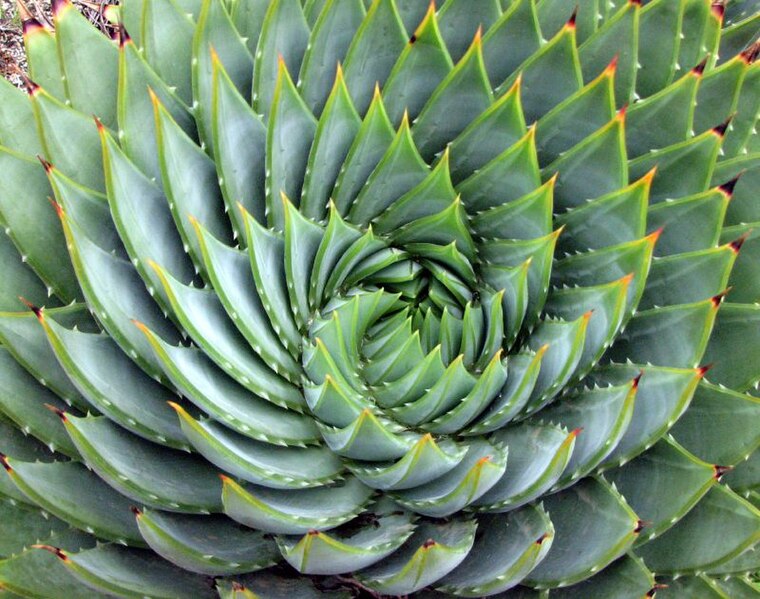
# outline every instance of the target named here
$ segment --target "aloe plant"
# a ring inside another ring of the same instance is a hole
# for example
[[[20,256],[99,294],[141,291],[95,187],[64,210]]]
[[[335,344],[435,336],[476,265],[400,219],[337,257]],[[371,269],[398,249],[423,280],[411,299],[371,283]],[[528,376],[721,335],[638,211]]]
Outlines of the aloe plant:
[[[760,104],[760,6],[756,0],[440,0],[128,0],[108,10],[121,35],[107,40],[66,0],[56,0],[53,31],[30,18],[23,25],[30,72],[26,93],[0,80],[0,249],[3,283],[0,289],[0,596],[205,598],[354,596],[645,597],[757,597],[760,525],[760,144],[756,129]]]

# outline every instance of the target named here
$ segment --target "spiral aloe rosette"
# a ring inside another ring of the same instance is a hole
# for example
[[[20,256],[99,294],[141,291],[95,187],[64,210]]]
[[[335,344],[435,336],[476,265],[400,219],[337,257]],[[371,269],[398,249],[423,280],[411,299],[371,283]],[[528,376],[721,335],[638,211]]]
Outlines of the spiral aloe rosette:
[[[4,283],[0,292],[0,501],[0,595],[39,597],[303,597],[360,593],[524,597],[754,597],[758,593],[760,381],[760,148],[755,128],[760,111],[757,2],[579,0],[511,0],[448,0],[437,6],[416,0],[125,0],[109,13],[122,25],[118,44],[101,36],[66,0],[54,1],[54,33],[30,18],[24,25],[30,72],[28,96],[0,81],[0,213],[7,235],[0,237]]]

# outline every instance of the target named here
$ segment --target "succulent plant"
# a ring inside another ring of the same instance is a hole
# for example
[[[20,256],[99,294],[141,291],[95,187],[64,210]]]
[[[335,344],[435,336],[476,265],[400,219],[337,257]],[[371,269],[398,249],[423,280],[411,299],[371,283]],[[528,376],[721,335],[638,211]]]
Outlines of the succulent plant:
[[[417,0],[124,0],[107,11],[120,30],[117,41],[102,36],[67,0],[56,0],[53,31],[29,17],[23,25],[30,72],[27,94],[0,80],[0,256],[3,282],[0,291],[0,596],[158,598],[364,596],[637,597],[757,597],[760,531],[760,138],[755,130],[760,109],[758,0],[445,0],[436,5]]]

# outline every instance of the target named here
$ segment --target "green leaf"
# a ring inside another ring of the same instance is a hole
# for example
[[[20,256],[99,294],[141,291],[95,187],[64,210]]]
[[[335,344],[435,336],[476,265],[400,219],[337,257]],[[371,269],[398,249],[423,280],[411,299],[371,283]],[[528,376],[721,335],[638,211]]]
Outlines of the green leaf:
[[[535,424],[529,422],[500,429],[490,436],[492,442],[509,450],[509,462],[507,472],[495,485],[475,502],[473,508],[479,511],[498,512],[510,512],[542,496],[554,485],[566,468],[574,449],[579,431],[568,432],[556,425]]]
[[[663,437],[653,447],[630,462],[609,471],[606,476],[618,489],[645,524],[637,542],[641,546],[667,530],[697,505],[713,484],[717,483],[716,472],[712,465],[702,461],[686,451],[671,438]]]
[[[436,583],[436,588],[442,592],[455,593],[460,596],[479,597],[484,593],[495,594],[510,588],[518,583],[539,563],[544,559],[552,544],[554,530],[548,514],[539,507],[529,506],[506,515],[491,514],[477,518],[483,532],[477,539],[472,549],[464,561],[453,571]]]
[[[631,421],[621,440],[603,462],[600,469],[604,470],[616,466],[620,466],[648,448],[665,434],[685,411],[691,400],[695,390],[705,371],[701,368],[693,369],[682,369],[648,366],[639,366],[633,365],[610,365],[595,369],[589,376],[588,382],[600,386],[621,384],[629,381],[634,377],[640,377]]]
[[[335,186],[332,193],[332,197],[341,215],[346,215],[351,206],[353,201],[370,175],[377,165],[394,139],[394,131],[386,113],[378,87],[376,87],[374,96],[358,132],[341,167]]]
[[[63,102],[66,98],[60,63],[58,56],[55,36],[53,30],[44,26],[32,18],[22,22],[24,45],[30,76],[32,80],[45,89],[53,96]]]
[[[414,527],[411,523],[410,514],[401,512],[380,515],[370,526],[362,526],[358,531],[348,530],[344,535],[338,531],[328,534],[318,531],[310,531],[302,537],[281,537],[277,539],[280,550],[288,563],[301,573],[308,574],[330,575],[347,573],[362,569],[384,559],[399,548],[412,534]]]
[[[153,97],[156,125],[156,131],[163,186],[176,227],[182,239],[185,253],[189,253],[195,265],[199,266],[203,264],[198,241],[190,218],[195,219],[202,224],[213,234],[224,241],[231,239],[229,220],[225,217],[223,200],[214,163],[194,141],[185,134],[158,99]]]
[[[647,569],[642,560],[631,554],[627,554],[590,578],[575,585],[557,589],[552,589],[551,595],[560,599],[581,599],[597,593],[601,596],[608,596],[623,599],[639,599],[646,596],[655,586],[655,579],[653,574]]]
[[[161,176],[156,141],[156,128],[150,90],[160,101],[184,131],[191,136],[196,135],[195,122],[187,107],[148,64],[142,56],[132,40],[122,36],[119,51],[119,75],[117,107],[119,133],[118,137],[125,154],[148,176],[160,180]]]
[[[500,97],[486,110],[476,118],[450,144],[451,160],[451,169],[453,180],[458,183],[474,173],[521,139],[527,133],[520,97],[520,80],[518,79],[509,90]]]
[[[158,446],[128,433],[104,417],[74,417],[66,414],[61,417],[68,432],[87,464],[106,482],[121,493],[145,505],[167,510],[188,513],[207,513],[221,510],[220,495],[221,487],[214,467],[198,456],[176,450]]]
[[[208,584],[206,577],[184,571],[163,560],[156,560],[153,552],[110,545],[103,545],[77,553],[71,553],[58,550],[56,554],[70,573],[90,587],[106,594],[137,599],[147,596],[163,599],[179,599],[186,596],[192,596],[201,599],[209,599],[216,596]]]
[[[124,22],[131,35],[137,39],[146,60],[160,77],[169,85],[176,88],[178,96],[189,105],[193,100],[192,77],[192,67],[193,39],[195,27],[194,19],[183,6],[180,0],[164,0],[157,2],[128,2],[122,5],[124,16]],[[129,15],[133,10],[137,13],[134,18],[135,26],[131,25]],[[131,9],[140,5],[139,10]]]
[[[543,507],[550,515],[556,531],[551,550],[544,560],[528,575],[527,581],[532,587],[549,588],[568,585],[579,582],[600,570],[623,554],[633,544],[638,526],[637,517],[619,494],[607,483],[600,479],[585,478],[568,489],[544,498]]]
[[[338,66],[335,77],[335,82],[330,92],[317,126],[312,146],[310,151],[300,198],[300,212],[309,219],[322,220],[327,210],[331,192],[350,149],[361,128],[361,120],[354,107],[344,79],[342,69]],[[332,12],[342,13],[334,9]]]
[[[49,407],[60,410],[67,410],[67,404],[52,392],[36,382],[34,378],[21,367],[6,350],[2,349],[0,353],[0,371],[2,378],[0,385],[0,412],[12,421],[25,434],[29,434],[48,446],[51,451],[57,451],[74,458],[79,458],[79,453],[63,430],[57,417]]]
[[[732,117],[735,113],[742,85],[748,70],[748,63],[742,55],[738,55],[729,61],[705,73],[697,91],[694,113],[694,129],[696,133],[700,133]]]
[[[727,244],[720,247],[664,257],[653,262],[644,295],[639,305],[639,309],[646,309],[654,307],[696,302],[718,295],[727,288],[730,272],[737,255],[731,245]]]
[[[635,363],[642,363],[683,368],[696,368],[702,359],[720,305],[721,297],[717,297],[693,303],[651,309],[639,312],[629,322],[626,329],[617,339],[607,355],[610,360],[621,363],[630,360]]]
[[[203,516],[183,515],[151,510],[136,511],[136,521],[141,533],[154,552],[184,570],[212,576],[216,576],[250,572],[276,564],[281,559],[275,543],[260,532],[245,528],[222,516]]]
[[[649,190],[654,172],[650,172],[636,182],[572,209],[556,217],[554,223],[565,228],[558,241],[558,251],[567,255],[576,252],[584,252],[636,241],[644,236],[645,232]]]
[[[6,558],[20,553],[31,544],[47,538],[55,533],[64,531],[69,528],[67,524],[56,518],[51,518],[46,512],[25,504],[17,502],[5,496],[0,496],[0,505],[3,509],[4,521],[2,526],[3,536],[0,542],[0,556]]]
[[[0,113],[0,122],[2,133],[0,133],[0,142],[6,148],[32,156],[41,153],[42,149],[37,128],[29,125],[34,118],[33,106],[28,95],[4,78],[0,78],[0,104],[4,108]],[[40,93],[33,88],[27,94]]]
[[[423,521],[402,547],[380,563],[361,572],[357,577],[364,585],[384,594],[401,595],[414,592],[437,581],[450,572],[464,560],[473,546],[477,524],[475,520],[456,520],[449,521]]]
[[[752,396],[740,393],[703,381],[697,388],[690,408],[678,421],[671,432],[675,439],[696,456],[713,464],[724,466],[731,466],[747,458],[760,444],[760,437],[756,423],[760,415],[760,400]]]
[[[454,68],[441,82],[430,95],[420,113],[413,121],[413,129],[414,139],[422,156],[429,161],[442,150],[449,141],[457,137],[474,119],[491,106],[493,102],[493,95],[483,59],[481,35],[477,33],[467,51]],[[446,9],[445,5],[441,10],[441,18],[445,19]],[[468,7],[470,14],[474,12]],[[464,26],[459,22],[458,27]]]
[[[280,230],[284,229],[286,217],[281,200],[283,194],[297,204],[304,181],[310,150],[316,133],[317,123],[313,115],[299,95],[288,73],[284,60],[280,60],[277,81],[274,91],[267,132],[266,155],[266,215],[269,226]]]
[[[638,61],[640,65],[636,80],[636,92],[639,97],[648,97],[667,86],[671,81],[675,73],[678,60],[683,18],[685,7],[685,0],[652,0],[641,11],[639,29],[639,50]],[[684,31],[684,35],[694,34]]]
[[[760,513],[757,508],[722,485],[714,485],[701,502],[674,526],[656,539],[638,548],[637,552],[645,561],[648,567],[665,574],[678,573],[682,574],[700,572],[734,557],[757,542],[760,537]]]
[[[574,24],[568,22],[552,39],[524,61],[516,72],[507,78],[494,92],[497,97],[501,96],[514,82],[519,76],[521,79],[521,97],[527,123],[534,122],[583,86],[582,73],[576,45],[576,32]]]
[[[383,87],[383,92],[388,112],[392,123],[400,123],[405,112],[413,120],[418,116],[424,105],[439,85],[449,74],[453,68],[453,64],[440,32],[434,6],[430,5],[421,21],[393,67]],[[425,6],[419,1],[419,6]]]
[[[615,115],[614,79],[618,63],[613,61],[594,79],[565,99],[545,114],[540,117],[536,125],[537,149],[542,165],[555,160],[562,154],[585,139],[610,121]]]
[[[440,25],[442,34],[453,60],[458,61],[464,56],[473,37],[477,35],[479,30],[486,31],[496,22],[501,15],[501,8],[499,0],[472,0],[466,3],[459,0],[445,0],[439,10]]]
[[[217,55],[212,54],[212,85],[211,128],[216,168],[226,209],[233,226],[233,237],[245,245],[244,220],[238,206],[241,205],[261,223],[265,222],[265,184],[266,128],[245,99],[236,88]]]
[[[265,442],[284,445],[314,443],[319,436],[312,417],[279,408],[268,401],[253,394],[226,375],[201,350],[169,345],[148,329],[143,331],[170,380],[189,400],[221,423],[245,436]]]
[[[27,301],[37,306],[45,306],[56,307],[60,302],[55,298],[49,296],[45,285],[31,269],[27,267],[10,239],[5,235],[0,235],[0,261],[3,265],[4,284],[0,289],[0,311],[13,311],[19,308],[19,296],[23,295]]]
[[[48,295],[54,293],[65,303],[81,298],[81,292],[65,249],[65,241],[55,213],[51,208],[48,200],[51,190],[43,169],[31,159],[0,147],[0,168],[5,174],[0,192],[0,219],[7,235],[18,250],[22,261],[27,263],[48,288]],[[21,307],[16,297],[14,309]],[[22,196],[25,202],[18,202]],[[24,295],[26,290],[18,290]]]
[[[202,142],[211,149],[212,121],[213,53],[216,53],[239,92],[248,100],[254,68],[254,62],[243,41],[234,26],[223,2],[217,2],[210,0],[203,0],[192,41],[192,85],[193,109]]]
[[[99,154],[99,141],[95,123],[86,115],[70,108],[52,97],[43,90],[36,88],[31,94],[33,109],[45,157],[70,178],[87,187],[96,191],[104,191],[104,176]],[[73,146],[70,139],[77,139],[77,143]]]
[[[58,323],[55,318],[48,318],[48,310],[40,313],[39,319],[57,359],[71,380],[95,408],[131,432],[157,443],[177,448],[187,448],[188,444],[166,402],[177,399],[170,389],[159,384],[149,377],[132,362],[108,335],[87,334],[75,329],[70,329]],[[118,371],[119,377],[111,376]]]
[[[116,120],[116,100],[118,73],[118,60],[116,47],[77,10],[71,2],[57,3],[53,16],[55,35],[66,95],[72,106],[77,110],[88,115],[96,115],[109,127],[115,126]]]
[[[627,112],[626,143],[628,154],[631,158],[642,156],[654,149],[664,148],[688,140],[691,136],[697,91],[701,85],[702,75],[700,69],[692,69],[675,81],[656,93],[633,104]]]
[[[539,351],[543,346],[548,345],[542,360],[539,375],[524,411],[529,414],[539,411],[551,401],[564,387],[573,376],[582,358],[588,323],[592,315],[588,312],[573,321],[551,320],[547,319],[540,322],[527,340],[526,346],[533,351]]]
[[[298,491],[268,489],[260,487],[244,487],[224,476],[222,497],[225,513],[233,519],[247,526],[267,532],[282,534],[304,534],[312,530],[329,530],[351,520],[364,510],[371,496],[374,492],[354,478],[349,478],[340,486],[326,486]]]
[[[616,191],[628,184],[628,172],[625,145],[624,123],[625,112],[621,111],[608,123],[563,154],[549,165],[543,168],[541,173],[544,180],[551,178],[554,174],[560,173],[554,191],[556,209],[564,209],[576,207],[586,200]]]
[[[151,263],[161,278],[177,318],[192,338],[218,366],[239,383],[259,396],[279,406],[299,410],[303,409],[305,401],[296,387],[269,369],[248,344],[227,315],[218,297],[213,291],[184,285],[179,282],[154,263]]]
[[[672,201],[665,201],[650,207],[647,216],[647,231],[663,229],[654,252],[658,256],[665,256],[708,249],[716,246],[719,240],[720,228],[730,197],[723,189],[716,188]]]
[[[716,364],[710,376],[712,381],[740,391],[747,391],[760,380],[760,307],[756,304],[751,305],[729,303],[719,311],[712,336],[705,352],[705,360]]]
[[[629,175],[633,180],[642,177],[653,168],[658,168],[653,182],[649,198],[652,204],[706,191],[708,187],[721,143],[722,136],[712,129],[702,134],[679,143],[646,154],[629,162]]]
[[[38,381],[67,403],[86,410],[88,406],[58,363],[43,331],[38,322],[38,316],[31,310],[21,312],[10,312],[0,313],[0,340],[5,350]],[[98,329],[83,304],[73,304],[68,306],[46,310],[45,313],[65,326],[78,327],[87,332],[94,332]]]
[[[472,175],[456,186],[457,191],[462,195],[463,201],[471,213],[502,205],[515,200],[533,191],[541,185],[541,181],[535,143],[535,128],[531,127],[523,137],[480,168],[475,170]]]
[[[496,87],[517,69],[519,65],[540,49],[542,38],[537,16],[535,0],[514,0],[509,3],[501,17],[489,28],[485,32],[483,40],[483,54],[486,67],[492,86]]]
[[[138,546],[144,544],[130,512],[130,501],[105,483],[81,463],[73,462],[29,463],[5,457],[3,462],[13,481],[32,501],[48,512],[73,526],[102,538]]]
[[[345,58],[344,67],[347,85],[359,114],[364,114],[372,99],[372,90],[375,83],[383,86],[407,41],[407,35],[394,1],[388,0],[373,0],[365,17],[355,34]]]
[[[145,283],[155,291],[157,300],[167,311],[170,305],[160,280],[153,269],[149,267],[149,260],[157,260],[176,277],[185,282],[190,282],[195,277],[195,267],[183,248],[182,239],[178,233],[166,198],[161,188],[147,178],[125,155],[111,136],[101,128],[101,141],[103,149],[103,158],[110,215],[135,269]]]
[[[312,10],[311,19],[312,30],[300,70],[298,88],[306,104],[316,117],[321,115],[331,91],[331,80],[337,64],[343,59],[365,16],[365,10],[361,0],[351,0],[347,2],[337,2],[333,0],[326,0],[321,11]]]
[[[453,515],[479,498],[499,481],[506,469],[507,459],[507,451],[483,439],[473,439],[462,461],[454,468],[437,479],[414,488],[392,492],[392,496],[395,501],[410,510],[434,518],[440,518]]]
[[[212,419],[198,420],[193,417],[177,404],[172,404],[179,417],[182,430],[191,444],[212,464],[242,479],[265,487],[282,489],[314,487],[336,482],[343,468],[341,462],[325,447],[311,448],[282,447],[260,442],[237,434]]]
[[[625,3],[592,34],[582,44],[579,49],[579,57],[585,81],[589,81],[612,60],[616,60],[614,83],[616,105],[621,106],[631,101],[634,93],[639,52],[639,24],[641,3],[634,1],[630,1]]]
[[[374,218],[380,215],[397,200],[413,189],[423,181],[430,171],[420,154],[410,131],[408,118],[404,118],[395,137],[379,162],[366,181],[353,202],[347,215],[347,220],[359,226],[365,226]]]
[[[243,212],[246,228],[246,236],[248,240],[248,251],[253,275],[257,291],[261,298],[263,307],[269,318],[275,333],[279,336],[286,347],[294,357],[300,356],[301,336],[295,324],[286,285],[285,264],[285,244],[282,235],[263,227],[248,212]]]

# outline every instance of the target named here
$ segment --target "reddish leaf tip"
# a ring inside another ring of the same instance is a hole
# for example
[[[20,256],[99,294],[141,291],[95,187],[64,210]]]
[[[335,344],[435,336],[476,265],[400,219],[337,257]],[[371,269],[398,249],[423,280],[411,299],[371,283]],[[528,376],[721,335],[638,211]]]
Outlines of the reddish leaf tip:
[[[692,73],[698,76],[702,76],[706,68],[709,56],[706,56],[701,62],[694,66],[691,70]]]
[[[550,536],[548,532],[544,532],[535,542],[535,544],[539,546],[543,544],[546,539]]]
[[[38,154],[36,157],[43,167],[46,173],[46,174],[50,174],[54,168],[52,164],[43,157],[42,156]]]
[[[35,305],[22,296],[18,296],[18,299],[29,309],[36,315],[38,319],[42,320],[42,308]]]
[[[740,56],[743,61],[748,64],[753,64],[760,54],[760,39],[750,46],[740,53]]]
[[[143,512],[136,506],[131,504],[130,509],[130,510],[137,518],[141,517]]]
[[[711,10],[714,15],[721,21],[723,20],[725,11],[725,2],[722,0],[717,0],[711,3]]]
[[[570,436],[571,436],[575,438],[576,437],[584,430],[583,427],[579,427],[574,429],[570,432]]]
[[[629,4],[640,7],[642,4],[642,0],[629,0]]]
[[[68,561],[68,558],[65,552],[61,549],[50,545],[40,544],[31,545],[32,548],[45,550],[53,554],[60,559],[64,561]]]
[[[712,304],[716,309],[720,306],[727,294],[731,291],[732,287],[730,287],[710,298]]]
[[[22,21],[22,30],[24,37],[32,33],[37,30],[44,29],[43,25],[36,19],[32,15]]]
[[[52,0],[51,2],[52,12],[55,17],[65,8],[71,4],[70,0]]]
[[[6,454],[0,453],[0,463],[3,467],[8,473],[12,472],[12,468],[8,462]]]
[[[638,518],[636,525],[634,529],[634,534],[640,534],[640,533],[646,526],[650,524],[649,522],[639,519]]]
[[[641,379],[644,373],[642,369],[632,381],[632,390],[637,390],[639,386],[640,382]]]
[[[619,60],[619,54],[615,54],[610,62],[605,69],[605,73],[608,75],[612,75],[616,72]]]
[[[66,412],[57,407],[45,402],[44,407],[55,414],[65,423],[67,420]]]
[[[41,88],[25,74],[22,71],[20,74],[24,87],[24,88],[28,95],[33,97],[39,92]]]
[[[721,191],[730,198],[733,196],[734,190],[740,178],[744,174],[745,170],[742,170],[735,176],[730,180],[720,185],[718,188]]]
[[[428,549],[433,547],[437,545],[436,541],[432,539],[428,539],[422,544],[422,548],[424,549]]]
[[[738,238],[732,241],[728,244],[729,248],[736,254],[738,254],[746,240],[748,239],[750,232],[748,231],[742,235]]]
[[[733,466],[729,466],[719,465],[715,464],[717,465],[713,465],[714,473],[714,479],[719,480],[728,472],[733,470]]]
[[[310,529],[307,534],[309,536],[318,536],[320,535],[320,531],[315,529]]]
[[[579,7],[576,5],[570,17],[566,23],[565,27],[569,29],[574,29],[576,28],[576,24]]]
[[[718,137],[723,138],[734,116],[733,113],[722,123],[712,128],[712,130]]]
[[[118,43],[120,48],[123,48],[127,43],[131,43],[132,40],[126,29],[123,24],[118,27]]]
[[[233,591],[238,592],[243,592],[247,589],[246,588],[243,584],[237,581],[233,581],[231,587]]]
[[[714,365],[715,364],[712,363],[696,368],[696,372],[698,377],[703,379],[707,372],[713,368]]]

